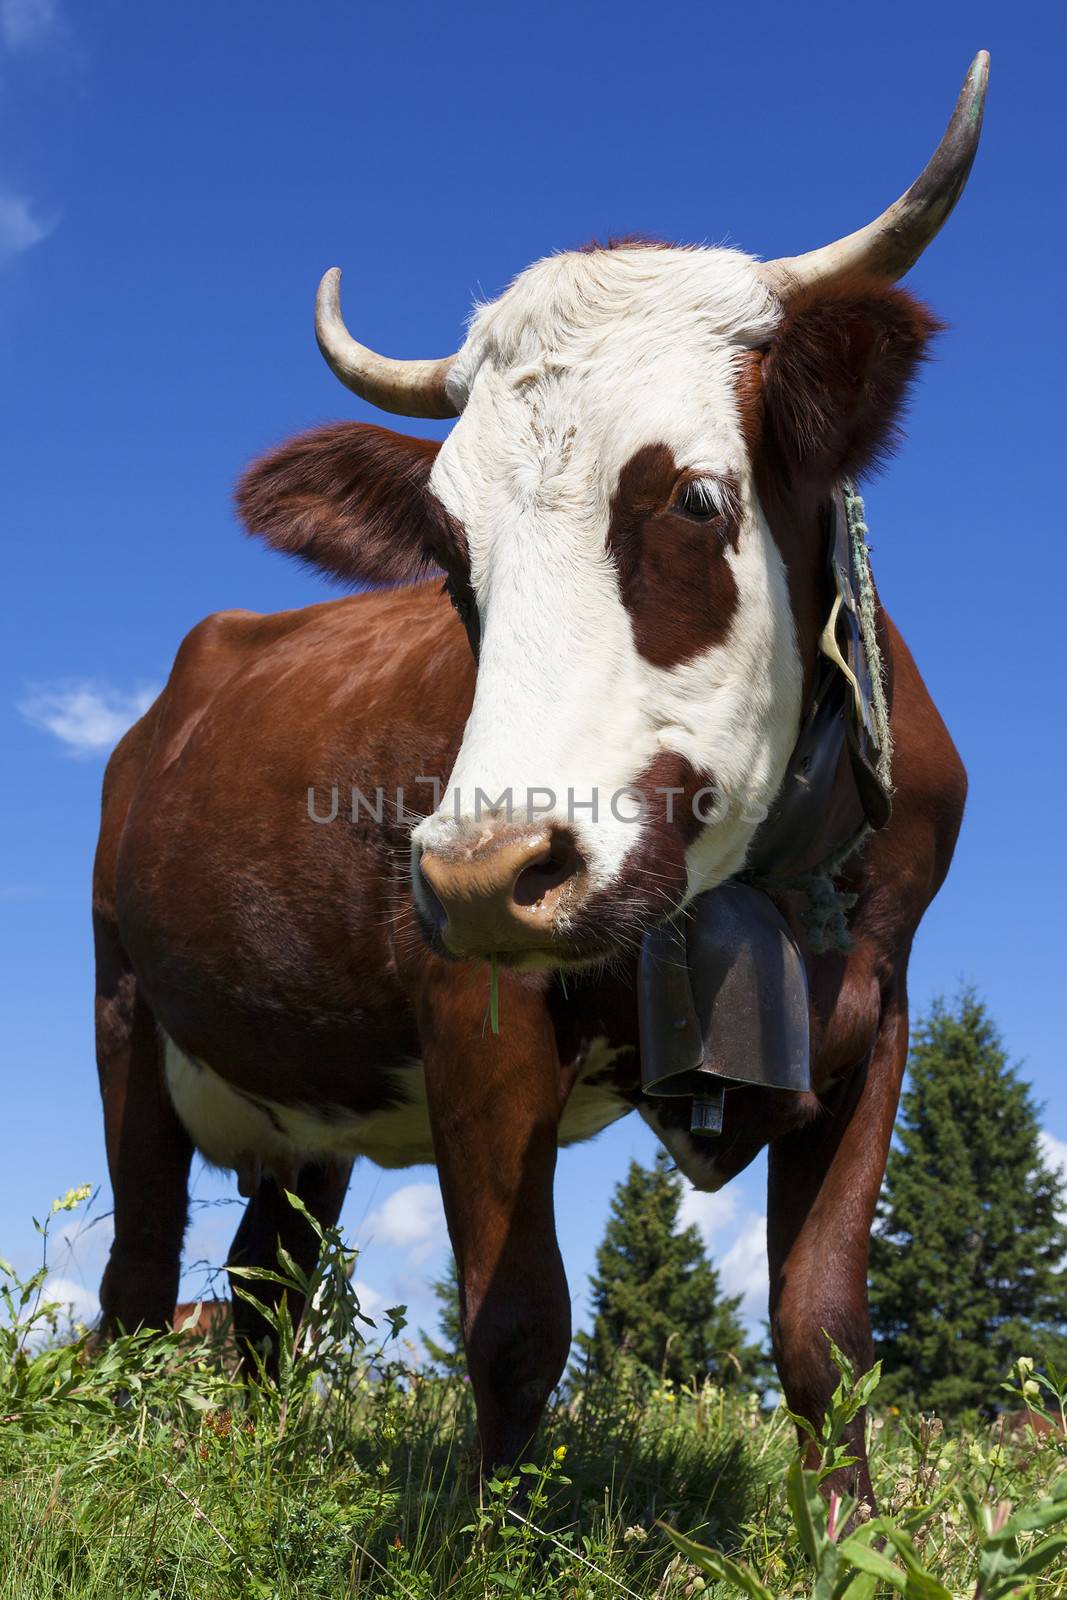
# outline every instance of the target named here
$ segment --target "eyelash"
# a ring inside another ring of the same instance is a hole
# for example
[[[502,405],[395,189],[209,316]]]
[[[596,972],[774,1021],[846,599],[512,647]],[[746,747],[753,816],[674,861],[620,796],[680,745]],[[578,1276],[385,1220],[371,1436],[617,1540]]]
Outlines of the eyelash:
[[[468,594],[464,593],[452,577],[446,575],[442,588],[465,626],[469,623],[474,613],[474,604],[472,599]]]
[[[713,500],[704,484],[698,481],[690,481],[684,485],[676,495],[670,507],[671,512],[697,522],[711,523],[722,519],[723,514]]]

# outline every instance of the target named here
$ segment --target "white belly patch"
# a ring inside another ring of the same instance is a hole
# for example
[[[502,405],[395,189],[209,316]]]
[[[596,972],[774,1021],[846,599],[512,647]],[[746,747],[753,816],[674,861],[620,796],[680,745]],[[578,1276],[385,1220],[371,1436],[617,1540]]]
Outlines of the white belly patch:
[[[171,1098],[179,1117],[199,1150],[210,1163],[242,1173],[263,1168],[288,1184],[299,1167],[309,1161],[350,1160],[363,1155],[382,1167],[395,1168],[434,1161],[422,1063],[413,1060],[398,1070],[405,1099],[399,1106],[362,1115],[340,1107],[323,1108],[282,1104],[235,1089],[205,1063],[186,1056],[169,1037],[164,1035],[164,1071]]]
[[[612,1049],[603,1038],[598,1038],[590,1045],[576,1081],[563,1110],[558,1137],[560,1145],[569,1145],[595,1136],[605,1127],[619,1119],[633,1109],[630,1103],[618,1094],[610,1080],[610,1070],[615,1060],[628,1051],[628,1046]]]
[[[404,1101],[392,1108],[361,1115],[340,1107],[326,1108],[283,1104],[234,1088],[208,1065],[187,1055],[164,1033],[164,1073],[170,1096],[178,1115],[198,1150],[212,1164],[238,1172],[243,1192],[255,1190],[259,1173],[266,1170],[291,1189],[300,1166],[310,1161],[349,1160],[362,1156],[387,1169],[435,1162],[422,1061],[410,1061],[396,1071]],[[630,1105],[597,1079],[605,1075],[618,1052],[611,1050],[599,1039],[589,1049],[578,1080],[566,1104],[558,1135],[562,1145],[590,1138],[631,1109]]]

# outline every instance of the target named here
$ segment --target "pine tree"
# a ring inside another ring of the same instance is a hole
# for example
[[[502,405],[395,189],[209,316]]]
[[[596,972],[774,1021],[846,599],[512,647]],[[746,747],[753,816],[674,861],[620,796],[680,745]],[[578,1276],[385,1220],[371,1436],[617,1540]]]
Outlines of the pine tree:
[[[438,1304],[438,1338],[433,1338],[421,1329],[420,1336],[431,1360],[448,1375],[466,1372],[466,1360],[460,1323],[459,1288],[455,1257],[450,1254],[446,1268],[440,1277],[432,1281],[431,1286]]]
[[[1064,1183],[1042,1160],[1038,1111],[1028,1086],[1008,1062],[998,1030],[973,990],[965,989],[952,1009],[939,1000],[914,1033],[896,1143],[890,1153],[871,1252],[871,1307],[877,1349],[887,1375],[880,1394],[947,1415],[970,1409],[992,1409],[1003,1399],[999,1387],[1015,1357],[1026,1355],[1064,1367],[1067,1353],[1067,1237]]]
[[[740,1299],[722,1296],[717,1273],[707,1258],[697,1227],[678,1228],[683,1183],[663,1151],[659,1151],[652,1170],[632,1162],[626,1179],[617,1185],[591,1283],[592,1331],[576,1336],[583,1363],[576,1376],[609,1374],[621,1353],[680,1383],[709,1376],[719,1383],[763,1388],[768,1373],[765,1351],[748,1341],[738,1316]]]

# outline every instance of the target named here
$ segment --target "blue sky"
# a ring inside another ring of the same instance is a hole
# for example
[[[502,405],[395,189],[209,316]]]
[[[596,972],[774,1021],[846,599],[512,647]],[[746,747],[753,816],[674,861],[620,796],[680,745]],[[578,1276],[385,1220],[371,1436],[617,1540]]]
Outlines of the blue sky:
[[[320,419],[372,414],[335,384],[310,333],[314,287],[327,265],[344,265],[348,321],[361,338],[392,355],[439,355],[457,345],[469,306],[544,252],[617,232],[736,244],[767,257],[811,248],[866,221],[913,178],[937,141],[973,52],[992,50],[992,84],[982,149],[961,207],[908,281],[951,325],[916,399],[905,449],[867,495],[880,590],[910,643],[971,771],[971,802],[954,870],[918,937],[910,984],[916,1009],[963,979],[978,984],[1044,1102],[1051,1149],[1067,1155],[1067,1085],[1063,1070],[1063,518],[1060,500],[1063,210],[1060,204],[1062,9],[903,1],[889,12],[854,5],[541,4],[192,4],[0,0],[0,502],[6,571],[0,732],[8,776],[0,796],[0,1034],[7,1133],[0,1171],[0,1252],[25,1260],[33,1249],[28,1216],[75,1182],[106,1183],[92,1045],[88,882],[105,748],[165,676],[181,635],[206,612],[234,605],[267,611],[324,598],[329,587],[240,536],[229,506],[238,470],[267,445]],[[439,1266],[445,1242],[429,1170],[387,1175],[366,1166],[355,1175],[345,1220],[368,1245],[359,1270],[370,1300],[406,1298],[425,1321],[425,1277]],[[580,1298],[615,1180],[651,1140],[633,1117],[561,1159],[558,1217],[573,1290]],[[762,1282],[762,1167],[715,1199],[691,1203],[727,1279],[757,1315]],[[95,1289],[105,1223],[55,1265],[80,1295]],[[198,1211],[190,1254],[222,1258],[234,1210]],[[202,1173],[202,1198],[233,1193]]]

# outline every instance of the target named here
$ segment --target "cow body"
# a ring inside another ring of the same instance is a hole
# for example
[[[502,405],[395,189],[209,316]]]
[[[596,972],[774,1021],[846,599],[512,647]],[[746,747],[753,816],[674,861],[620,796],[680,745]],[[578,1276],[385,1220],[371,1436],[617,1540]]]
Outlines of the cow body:
[[[914,927],[947,868],[964,793],[959,761],[904,646],[889,623],[895,740],[895,817],[855,866],[854,952],[812,958],[814,1096],[735,1089],[720,1140],[689,1134],[685,1116],[641,1093],[633,964],[559,982],[548,974],[502,976],[499,1037],[488,1030],[485,966],[445,966],[419,936],[410,900],[408,821],[351,814],[351,792],[419,795],[418,777],[450,769],[472,698],[475,670],[463,629],[436,582],[264,618],[236,612],[209,619],[187,639],[162,697],[120,745],[109,768],[94,902],[100,969],[101,1076],[109,1118],[118,1233],[101,1300],[109,1323],[165,1323],[176,1297],[190,1145],[239,1173],[252,1200],[232,1260],[267,1264],[276,1235],[309,1249],[276,1190],[298,1187],[328,1221],[337,1213],[355,1157],[393,1167],[438,1158],[465,1287],[465,1323],[490,1460],[520,1448],[561,1365],[570,1329],[552,1227],[551,1178],[556,1144],[587,1137],[636,1107],[699,1188],[718,1188],[771,1143],[771,1247],[777,1351],[792,1403],[817,1412],[828,1382],[822,1327],[863,1362],[869,1352],[865,1318],[866,1236],[883,1166],[906,1048],[905,965]],[[540,1193],[530,1242],[515,1197],[530,1185]],[[333,821],[314,823],[307,811],[309,779],[324,817],[335,786],[341,803]],[[483,1211],[488,1225],[463,1238],[462,1214]],[[535,1338],[512,1348],[524,1312]],[[432,1125],[432,1106],[451,1099],[454,1113]],[[238,1329],[260,1331],[239,1302]],[[134,1119],[125,1107],[132,1088],[142,1104]]]
[[[234,612],[207,620],[185,640],[164,693],[116,750],[108,769],[94,887],[98,1054],[115,1209],[115,1240],[101,1291],[104,1328],[165,1325],[176,1302],[191,1150],[235,1171],[248,1200],[230,1265],[273,1267],[279,1243],[310,1268],[318,1240],[283,1193],[294,1189],[321,1222],[336,1220],[356,1157],[394,1166],[435,1159],[457,1265],[463,1330],[486,1465],[513,1462],[528,1442],[570,1348],[569,1298],[554,1231],[555,1152],[637,1109],[698,1187],[717,1188],[769,1147],[768,1239],[774,1348],[788,1404],[816,1424],[836,1383],[825,1333],[862,1367],[872,1354],[865,1285],[868,1241],[907,1052],[906,969],[914,932],[948,869],[966,789],[958,756],[900,636],[874,601],[892,736],[892,817],[836,874],[853,901],[850,950],[821,953],[809,943],[796,893],[776,895],[807,963],[813,1064],[811,1092],[734,1087],[718,1137],[691,1133],[689,1105],[643,1093],[635,981],[641,940],[759,858],[761,828],[780,793],[815,684],[836,584],[827,559],[828,512],[843,483],[885,458],[937,321],[896,283],[949,214],[974,160],[989,60],[978,55],[934,159],[903,197],[867,227],[810,254],[762,264],[737,252],[630,243],[557,255],[534,265],[473,318],[462,350],[443,361],[392,362],[354,341],[341,320],[336,269],[321,282],[315,323],[321,351],[347,387],[391,411],[459,419],[441,444],[349,422],[287,442],[244,474],[237,506],[250,533],[346,581],[397,587],[269,618]],[[863,814],[844,747],[803,868],[840,856]],[[850,1426],[851,1484],[870,1499],[861,1416]],[[238,1341],[259,1341],[267,1325],[244,1298],[233,1309]],[[500,972],[499,1033],[490,1026],[489,963]]]

